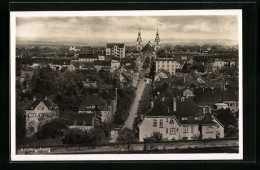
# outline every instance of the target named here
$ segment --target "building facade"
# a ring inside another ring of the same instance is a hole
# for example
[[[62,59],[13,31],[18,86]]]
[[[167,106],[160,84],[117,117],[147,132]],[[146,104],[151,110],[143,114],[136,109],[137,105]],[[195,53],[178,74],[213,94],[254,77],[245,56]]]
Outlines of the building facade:
[[[26,121],[26,136],[29,137],[31,136],[38,131],[39,127],[40,127],[46,123],[56,118],[58,118],[59,114],[58,107],[54,102],[46,97],[45,98],[45,99],[36,100],[36,98],[34,98],[32,104],[31,104],[25,109]]]
[[[182,140],[205,139],[209,139],[224,138],[224,126],[218,121],[216,117],[207,115],[201,111],[201,109],[191,99],[183,97],[184,98],[174,98],[172,103],[172,107],[166,102],[160,101],[150,110],[145,114],[143,116],[142,122],[138,125],[139,129],[139,141],[141,142],[145,140],[145,138],[150,137],[155,133],[158,132],[161,134],[163,139],[167,138],[169,140]]]
[[[181,69],[182,66],[181,65],[179,62],[172,58],[159,58],[155,60],[156,62],[156,73],[160,70],[164,70],[170,73],[170,75],[174,75],[176,74],[176,70],[179,69]]]
[[[106,51],[106,55],[114,55],[115,57],[124,58],[125,56],[125,44],[123,43],[107,43]]]

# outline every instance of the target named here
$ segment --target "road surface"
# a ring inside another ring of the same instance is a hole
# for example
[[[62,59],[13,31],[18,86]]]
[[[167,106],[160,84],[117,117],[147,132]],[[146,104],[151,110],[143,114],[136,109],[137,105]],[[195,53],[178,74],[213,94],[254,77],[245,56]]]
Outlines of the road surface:
[[[141,99],[141,97],[143,93],[145,85],[145,83],[144,79],[145,79],[144,75],[145,71],[140,71],[140,75],[139,78],[140,76],[139,83],[137,85],[137,90],[135,92],[135,97],[130,107],[129,112],[129,116],[126,121],[124,127],[126,128],[133,129],[133,124],[135,116],[136,114],[137,116],[137,113],[139,102]]]

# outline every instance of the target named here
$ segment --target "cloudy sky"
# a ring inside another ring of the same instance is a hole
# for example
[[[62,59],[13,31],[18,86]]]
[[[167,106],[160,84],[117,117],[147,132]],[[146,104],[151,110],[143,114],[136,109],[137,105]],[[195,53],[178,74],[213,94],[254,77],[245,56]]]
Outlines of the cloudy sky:
[[[75,39],[90,41],[113,41],[118,42],[123,41],[128,42],[132,42],[136,41],[139,26],[141,29],[142,37],[144,42],[148,42],[149,40],[154,41],[156,30],[158,27],[160,35],[161,41],[173,41],[179,39],[195,40],[198,39],[223,39],[237,41],[238,39],[238,23],[237,16],[155,16],[148,17],[138,16],[130,16],[126,17],[124,16],[90,17],[83,16],[79,17],[19,17],[16,21],[16,36],[20,38],[24,38],[32,40],[43,39],[57,39],[67,41],[71,39]]]

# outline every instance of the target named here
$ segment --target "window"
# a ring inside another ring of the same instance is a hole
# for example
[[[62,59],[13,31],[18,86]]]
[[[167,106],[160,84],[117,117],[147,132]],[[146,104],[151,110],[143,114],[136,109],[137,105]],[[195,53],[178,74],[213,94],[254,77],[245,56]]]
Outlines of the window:
[[[35,117],[35,114],[33,113],[31,113],[27,116],[30,117]]]
[[[170,128],[170,134],[175,135],[176,134],[175,129],[176,128]]]
[[[39,105],[38,110],[44,110],[44,107],[40,106]]]
[[[193,126],[191,126],[191,133],[193,133]]]
[[[188,118],[186,117],[182,117],[182,120],[188,120]]]
[[[153,122],[153,127],[157,127],[157,119],[154,119]]]
[[[168,118],[166,118],[166,122],[168,122]]]
[[[199,120],[199,117],[194,117],[194,120]]]
[[[170,124],[173,124],[174,122],[173,118],[170,118]]]
[[[163,119],[160,119],[160,128],[163,128]]]
[[[184,133],[188,133],[188,127],[187,126],[183,126],[183,131]]]
[[[168,128],[166,128],[166,134],[168,134]]]

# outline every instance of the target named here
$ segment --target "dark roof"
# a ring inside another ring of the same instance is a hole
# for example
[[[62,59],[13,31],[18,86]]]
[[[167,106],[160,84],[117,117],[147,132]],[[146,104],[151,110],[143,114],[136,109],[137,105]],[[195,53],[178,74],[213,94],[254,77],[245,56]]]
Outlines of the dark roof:
[[[47,106],[49,110],[53,110],[57,109],[57,104],[56,104],[50,99],[44,100],[46,99],[39,99],[35,100],[32,104],[28,106],[25,110],[33,110],[38,106],[40,102],[42,102]],[[52,109],[51,107],[52,105]]]
[[[107,48],[113,48],[114,46],[118,46],[120,48],[124,48],[125,44],[124,46],[124,43],[107,43]]]
[[[68,117],[68,121],[69,125],[73,125],[75,120],[77,123],[77,125],[82,126],[84,121],[85,121],[86,125],[85,123],[85,126],[93,126],[93,124],[94,114],[69,114]]]
[[[223,91],[222,95],[223,99],[223,101],[238,101],[238,91],[234,90],[235,91]]]
[[[146,113],[146,115],[151,116],[168,116],[173,115],[173,112],[172,111],[164,102],[160,101],[159,103],[154,106],[151,110]]]
[[[215,89],[210,88],[197,88],[199,89],[195,89],[195,99],[198,104],[203,105],[212,105],[216,103],[222,102],[222,98],[221,89],[219,88],[213,88]],[[204,91],[202,90],[204,89]]]
[[[84,100],[82,102],[79,108],[79,111],[85,111],[94,110],[92,109],[86,108],[87,104],[89,106],[94,105],[100,109],[102,111],[106,110],[108,109],[107,104],[107,102],[101,97],[96,94],[88,94]]]
[[[97,59],[98,57],[98,55],[96,54],[90,53],[92,54],[79,54],[78,58],[93,58]]]
[[[51,63],[55,65],[70,65],[71,61],[71,59],[53,59]]]
[[[202,112],[201,108],[195,103],[192,99],[183,97],[183,101],[181,101],[181,98],[177,98],[176,101],[176,112],[173,112],[177,115],[182,116],[180,117],[193,116],[200,116],[200,115]]]
[[[102,60],[95,60],[93,64],[96,66],[98,65],[101,66],[111,66],[111,62],[110,61]]]
[[[152,55],[154,50],[149,41],[146,45],[146,47],[145,45],[141,51],[142,52],[147,55]]]

